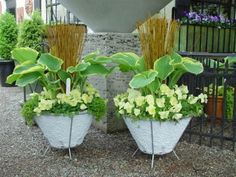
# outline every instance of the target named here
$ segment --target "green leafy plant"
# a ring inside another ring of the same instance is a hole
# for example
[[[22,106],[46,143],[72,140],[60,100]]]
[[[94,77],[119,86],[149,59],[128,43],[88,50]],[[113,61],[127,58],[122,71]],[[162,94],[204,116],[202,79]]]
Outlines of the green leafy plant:
[[[41,50],[41,46],[39,45],[43,40],[43,35],[45,32],[45,26],[39,11],[34,11],[32,15],[31,19],[26,19],[20,24],[18,42],[17,47],[29,47],[39,51]]]
[[[14,17],[14,16],[7,12],[0,16],[0,59],[11,59],[11,52],[15,47],[17,43],[17,38],[18,30],[15,18]]]
[[[99,56],[98,53],[92,53],[84,57],[82,61],[75,66],[71,66],[64,70],[62,68],[63,61],[60,59],[48,53],[40,54],[35,50],[28,48],[17,48],[12,51],[12,57],[20,64],[15,67],[13,74],[7,78],[7,83],[12,83],[16,81],[16,85],[23,87],[35,82],[38,81],[44,89],[41,93],[34,94],[33,97],[38,97],[38,104],[32,104],[32,99],[26,102],[23,108],[24,116],[29,124],[33,120],[34,116],[46,113],[61,114],[72,116],[82,111],[87,111],[93,115],[98,121],[105,113],[106,101],[100,97],[97,91],[87,82],[87,78],[92,75],[102,75],[106,76],[111,73],[114,68],[109,69],[105,67],[107,63],[111,62],[110,58],[103,56]],[[71,80],[71,89],[70,93],[66,93],[65,85],[68,78]],[[28,108],[35,106],[32,112],[27,115],[25,112],[29,112]]]

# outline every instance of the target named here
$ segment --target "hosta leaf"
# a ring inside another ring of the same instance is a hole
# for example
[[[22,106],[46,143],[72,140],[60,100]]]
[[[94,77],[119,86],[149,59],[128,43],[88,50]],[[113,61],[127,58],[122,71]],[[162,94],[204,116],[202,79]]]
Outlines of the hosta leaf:
[[[16,84],[17,85],[21,87],[24,87],[35,82],[36,81],[42,76],[41,73],[37,72],[35,72],[31,73],[25,74],[21,76],[17,79]]]
[[[60,70],[61,68],[62,63],[63,65],[63,61],[61,59],[54,56],[48,53],[44,53],[46,54],[42,54],[39,59],[38,62],[39,63],[45,66],[46,66],[47,69],[52,72],[56,72]]]
[[[71,75],[65,71],[63,70],[59,70],[58,73],[58,75],[61,81],[62,80],[65,84],[67,79],[67,78],[71,78]]]
[[[171,57],[168,55],[166,55],[162,57],[155,61],[154,65],[154,69],[158,72],[158,77],[163,80],[167,79],[168,76],[174,71],[174,67],[170,64],[171,60]]]
[[[26,61],[32,61],[30,62],[35,63],[39,54],[37,51],[30,48],[17,48],[12,51],[12,55],[13,59],[14,59],[19,63],[21,64],[25,62]]]
[[[133,77],[129,84],[131,88],[141,88],[146,86],[150,84],[154,81],[158,74],[157,71],[151,70],[147,71],[146,71],[138,74]]]
[[[102,75],[106,75],[110,73],[110,72],[107,68],[102,65],[96,64],[90,64],[92,65],[88,66],[86,70],[81,73],[84,75],[88,75],[86,76],[91,75],[98,75],[98,74]]]
[[[203,71],[203,65],[199,62],[190,58],[186,57],[184,57],[183,60],[183,66],[186,71],[196,75],[202,73]]]

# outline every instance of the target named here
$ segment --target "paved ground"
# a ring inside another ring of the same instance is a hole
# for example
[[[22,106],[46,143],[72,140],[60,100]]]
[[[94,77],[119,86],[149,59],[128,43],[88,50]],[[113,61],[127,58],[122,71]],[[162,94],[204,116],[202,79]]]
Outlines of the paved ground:
[[[44,157],[43,154],[47,145],[46,141],[37,127],[29,128],[25,125],[23,120],[19,114],[20,104],[23,98],[22,91],[18,88],[0,88],[0,177],[40,177],[61,177],[66,176],[103,177],[107,176],[122,177],[131,176],[140,177],[155,177],[159,176],[164,177],[176,176],[197,177],[214,177],[218,176],[227,177],[236,177],[236,152],[232,152],[227,150],[220,150],[216,148],[211,148],[194,144],[189,144],[183,141],[177,145],[176,151],[180,158],[178,161],[172,153],[161,157],[156,158],[154,169],[150,170],[150,156],[139,153],[133,158],[132,154],[136,148],[135,143],[128,132],[120,133],[109,135],[105,134],[98,130],[92,127],[83,144],[72,151],[74,159],[70,161],[66,150],[50,150]]]

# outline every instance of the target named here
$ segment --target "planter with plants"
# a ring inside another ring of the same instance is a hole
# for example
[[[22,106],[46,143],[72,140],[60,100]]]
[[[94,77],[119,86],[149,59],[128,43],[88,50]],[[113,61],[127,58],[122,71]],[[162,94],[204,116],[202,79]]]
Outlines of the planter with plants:
[[[15,67],[13,74],[8,77],[8,84],[16,81],[16,85],[24,87],[37,81],[43,88],[42,92],[33,94],[30,99],[26,101],[21,110],[23,116],[28,124],[31,125],[36,122],[43,132],[44,136],[47,138],[51,146],[57,148],[70,148],[81,144],[91,124],[92,116],[97,120],[101,119],[106,110],[106,101],[100,97],[97,91],[87,82],[87,78],[91,75],[108,75],[113,69],[106,69],[106,64],[111,61],[108,57],[100,56],[96,53],[90,54],[81,59],[81,55],[84,43],[84,39],[86,32],[86,27],[79,25],[57,24],[58,25],[48,26],[47,33],[50,49],[50,53],[39,53],[38,51],[28,48],[18,48],[12,51],[13,58],[20,64]]]
[[[111,56],[112,60],[119,65],[120,70],[124,72],[130,71],[135,74],[129,84],[130,88],[126,92],[116,96],[114,99],[115,106],[117,107],[117,111],[123,118],[127,126],[141,151],[148,154],[158,154],[160,155],[172,152],[192,117],[198,116],[203,114],[203,105],[206,101],[206,95],[202,94],[196,96],[189,94],[187,86],[180,86],[176,85],[181,76],[186,73],[199,74],[204,70],[202,64],[190,58],[184,58],[172,51],[174,44],[174,33],[177,26],[176,20],[170,22],[165,19],[159,18],[153,18],[148,20],[138,28],[143,53],[144,57],[140,57],[133,53],[118,53]]]
[[[206,107],[206,112],[208,116],[208,117],[210,120],[213,116],[215,121],[216,119],[216,122],[221,122],[223,118],[223,116],[225,116],[224,119],[228,121],[230,121],[233,119],[233,115],[234,97],[234,88],[230,86],[228,86],[226,90],[225,90],[224,86],[220,86],[216,87],[215,88],[214,90],[211,84],[208,88],[205,88],[205,92],[208,93],[208,101]],[[225,99],[227,100],[224,101],[224,98]],[[224,110],[225,108],[225,112],[224,114]]]
[[[15,84],[11,84],[11,85],[6,83],[6,79],[10,73],[11,75],[15,65],[13,60],[11,58],[11,51],[15,48],[17,41],[17,32],[18,34],[17,25],[14,16],[7,12],[6,13],[0,16],[0,73],[1,85],[6,87],[14,85]]]
[[[13,74],[8,77],[7,82],[12,84],[15,80],[17,86],[24,87],[36,81],[38,81],[43,88],[43,91],[39,93],[33,93],[30,99],[25,102],[22,108],[21,112],[28,125],[32,125],[35,121],[41,129],[44,135],[48,140],[51,146],[57,148],[69,148],[74,147],[82,143],[85,136],[91,124],[93,116],[97,120],[101,119],[106,110],[106,101],[100,97],[98,92],[87,81],[87,77],[91,75],[106,75],[112,72],[103,65],[110,61],[109,58],[98,56],[94,53],[87,56],[75,66],[69,66],[66,70],[62,69],[63,61],[60,59],[48,53],[40,54],[35,50],[28,48],[18,48],[12,51],[13,58],[20,64],[15,67]]]

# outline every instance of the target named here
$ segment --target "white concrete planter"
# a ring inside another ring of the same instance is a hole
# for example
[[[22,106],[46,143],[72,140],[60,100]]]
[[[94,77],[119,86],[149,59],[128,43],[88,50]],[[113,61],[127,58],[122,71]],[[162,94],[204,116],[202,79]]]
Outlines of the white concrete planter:
[[[51,147],[63,149],[69,148],[70,130],[71,122],[71,118],[69,117],[62,116],[46,115],[42,115],[38,117],[35,120],[38,125],[51,146]],[[82,113],[73,117],[73,121],[71,134],[71,138],[70,147],[72,148],[79,145],[83,142],[84,138],[87,134],[92,122],[92,116],[86,113]]]
[[[153,121],[153,136],[154,154],[156,154],[160,155],[169,153],[173,151],[175,147],[191,119],[192,118],[183,118],[185,119],[181,119],[178,123],[171,121],[161,122],[157,121]],[[124,119],[126,124],[130,132],[137,144],[139,149],[143,152],[147,154],[152,154],[152,148],[151,127],[151,122],[149,121],[135,121],[127,117],[125,118]]]

